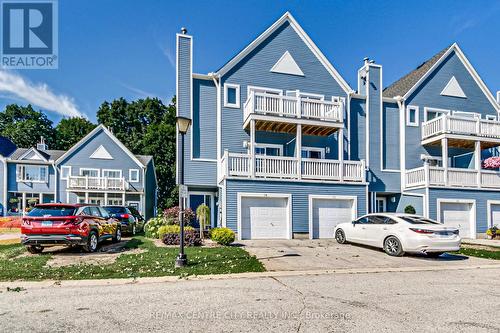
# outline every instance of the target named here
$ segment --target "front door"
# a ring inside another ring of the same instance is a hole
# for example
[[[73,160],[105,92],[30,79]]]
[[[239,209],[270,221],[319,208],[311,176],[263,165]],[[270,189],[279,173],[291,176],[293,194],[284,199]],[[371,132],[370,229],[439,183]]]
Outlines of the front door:
[[[377,213],[386,212],[386,198],[382,197],[376,199],[376,211]]]

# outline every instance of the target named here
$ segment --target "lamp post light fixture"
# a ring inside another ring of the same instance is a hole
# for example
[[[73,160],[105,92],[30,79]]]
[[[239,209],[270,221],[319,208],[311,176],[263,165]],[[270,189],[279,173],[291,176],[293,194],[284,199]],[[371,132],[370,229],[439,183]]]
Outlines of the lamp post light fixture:
[[[184,137],[188,130],[191,124],[191,119],[184,117],[176,117],[178,130],[181,135],[181,154],[179,164],[179,168],[180,172],[179,177],[179,197],[180,209],[179,213],[180,235],[180,251],[178,256],[175,262],[175,267],[183,267],[187,265],[187,257],[184,251],[184,217],[185,201],[187,194],[184,188],[185,187],[184,182]]]

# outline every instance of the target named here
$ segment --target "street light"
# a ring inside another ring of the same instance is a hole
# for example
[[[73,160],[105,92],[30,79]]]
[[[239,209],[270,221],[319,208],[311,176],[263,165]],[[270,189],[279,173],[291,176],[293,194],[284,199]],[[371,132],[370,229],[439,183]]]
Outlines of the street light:
[[[179,189],[179,193],[180,209],[179,213],[180,223],[180,251],[178,256],[175,262],[175,267],[183,267],[187,265],[187,257],[184,252],[184,196],[186,195],[184,187],[184,137],[188,130],[191,124],[191,119],[184,117],[176,117],[178,130],[181,135],[181,153],[180,162]]]

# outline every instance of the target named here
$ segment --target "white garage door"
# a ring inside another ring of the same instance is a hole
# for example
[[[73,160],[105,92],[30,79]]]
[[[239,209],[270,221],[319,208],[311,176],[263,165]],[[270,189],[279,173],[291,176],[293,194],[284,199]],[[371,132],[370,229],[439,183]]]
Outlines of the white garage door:
[[[241,239],[285,239],[289,238],[288,225],[288,198],[273,198],[251,197],[241,197]]]
[[[472,208],[472,204],[468,203],[448,203],[442,202],[440,205],[440,215],[441,223],[443,223],[447,226],[455,227],[459,230],[461,238],[471,238],[471,232],[470,227],[473,216]]]
[[[334,229],[337,224],[347,222],[351,222],[354,218],[354,199],[338,199],[312,198],[312,238],[334,238]]]
[[[490,208],[491,220],[491,225],[494,226],[496,225],[500,227],[500,204],[491,204]]]

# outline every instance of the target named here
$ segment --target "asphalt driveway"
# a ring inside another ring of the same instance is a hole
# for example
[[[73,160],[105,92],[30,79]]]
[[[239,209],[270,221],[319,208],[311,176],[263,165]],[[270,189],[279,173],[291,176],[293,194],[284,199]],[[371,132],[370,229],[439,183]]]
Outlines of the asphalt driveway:
[[[264,240],[238,241],[246,250],[257,257],[265,266],[268,271],[296,271],[319,270],[358,269],[388,268],[433,267],[438,265],[447,266],[462,266],[467,267],[493,264],[498,264],[498,261],[460,255],[445,254],[438,258],[429,258],[423,255],[406,255],[402,257],[390,257],[381,250],[363,246],[347,244],[341,245],[334,240],[319,240],[295,239],[293,240]]]

